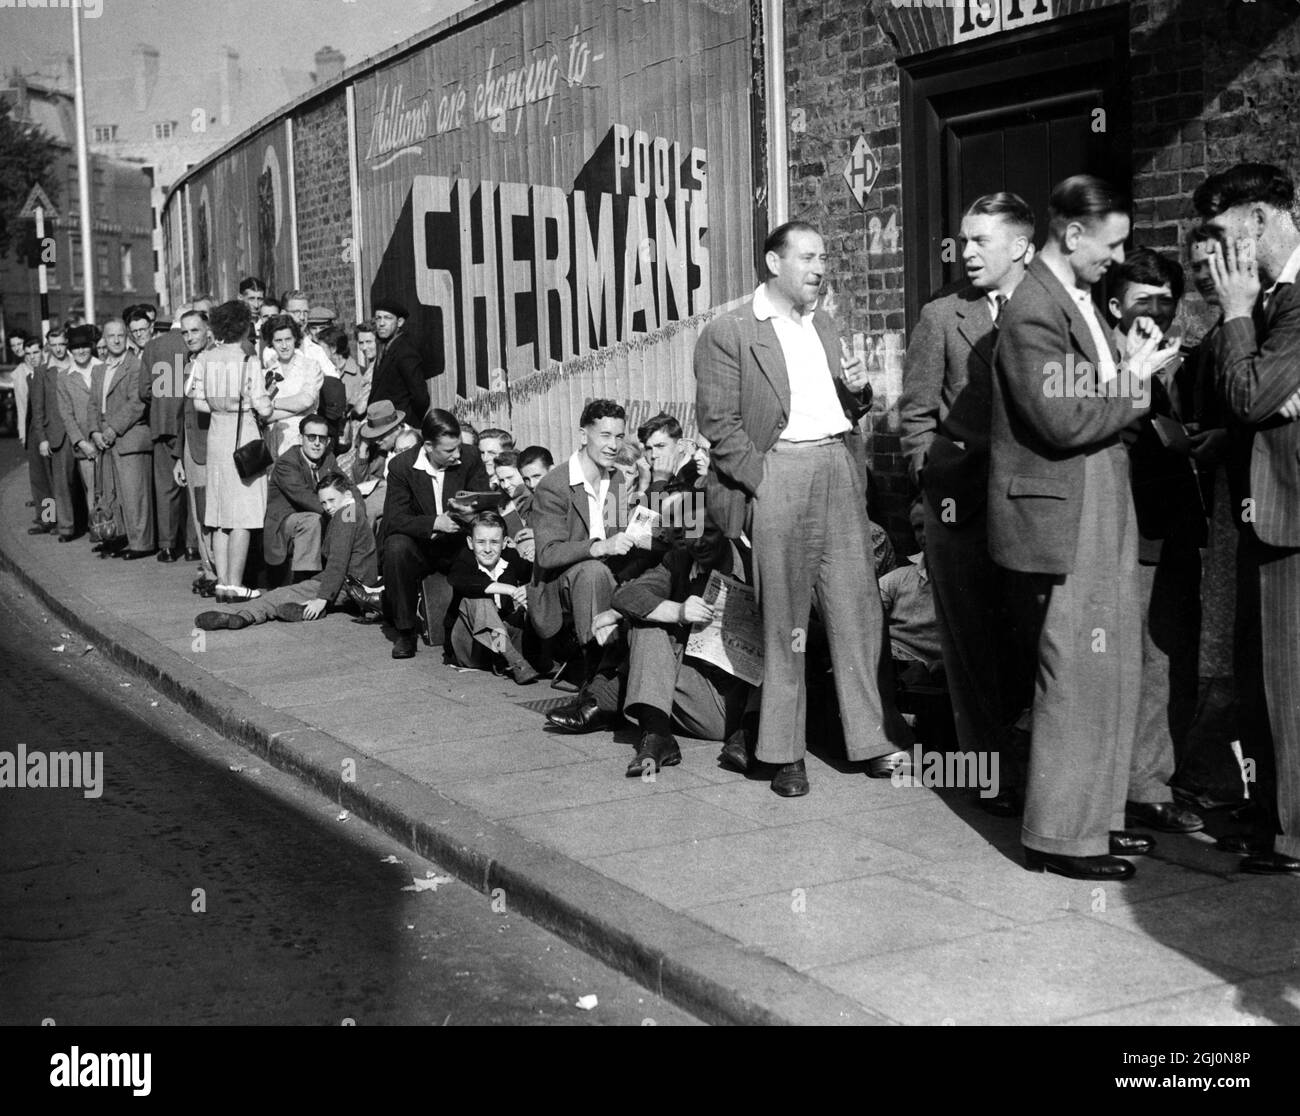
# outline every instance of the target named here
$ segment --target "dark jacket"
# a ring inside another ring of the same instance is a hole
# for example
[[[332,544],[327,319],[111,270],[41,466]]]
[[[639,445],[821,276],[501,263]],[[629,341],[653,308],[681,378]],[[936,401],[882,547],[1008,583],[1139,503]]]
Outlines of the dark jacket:
[[[436,565],[440,572],[447,573],[458,549],[465,549],[465,531],[433,536],[437,509],[432,478],[414,466],[422,447],[415,446],[393,457],[389,469],[381,529],[384,539],[396,534],[402,534],[433,546]],[[476,446],[462,446],[460,464],[446,472],[443,484],[444,511],[449,500],[458,490],[485,491],[488,487],[488,478]]]
[[[1048,369],[1086,361],[1095,369],[1099,356],[1088,325],[1076,303],[1039,256],[1035,259],[1001,314],[995,350],[989,485],[987,491],[990,556],[1002,567],[1019,572],[1058,575],[1073,573],[1081,515],[1086,456],[1119,443],[1119,433],[1142,415],[1137,398],[1120,394],[1079,394],[1048,390]]]
[[[320,598],[333,603],[343,588],[345,576],[351,575],[369,587],[378,581],[377,550],[373,530],[368,520],[362,497],[353,489],[353,506],[329,517],[322,542],[321,555],[324,568],[320,576],[321,581]]]
[[[47,364],[33,375],[29,389],[29,405],[32,411],[32,436],[38,441],[47,441],[52,452],[60,448],[66,439],[66,429],[59,406],[57,385],[60,371]]]
[[[447,575],[448,581],[456,593],[452,608],[458,608],[461,600],[489,597],[486,587],[493,582],[478,566],[476,557],[470,548],[462,543],[461,551],[455,558]],[[507,564],[507,568],[497,580],[503,584],[518,586],[528,586],[532,575],[532,564],[521,557],[516,551],[507,547],[502,550],[502,558]],[[503,619],[512,620],[518,625],[523,616],[515,616],[518,609],[512,599],[503,598],[498,610]]]
[[[264,523],[263,546],[265,560],[270,565],[279,565],[287,559],[287,540],[283,536],[281,528],[287,518],[295,512],[312,512],[323,515],[325,511],[315,490],[315,482],[322,476],[337,469],[333,453],[328,451],[313,475],[311,468],[303,456],[301,446],[292,446],[277,459],[271,471],[267,491],[267,506]]]
[[[422,360],[415,344],[405,333],[400,332],[387,342],[377,362],[372,381],[369,404],[386,399],[392,401],[395,407],[405,412],[410,423],[418,429],[421,421],[429,408],[430,402]]]
[[[620,585],[613,595],[612,606],[630,619],[644,621],[652,611],[665,601],[683,603],[691,595],[702,595],[709,578],[710,569],[716,569],[725,575],[733,572],[734,558],[730,545],[724,544],[724,548],[711,568],[696,568],[696,560],[686,546],[676,546],[665,554],[660,563],[635,578]]]
[[[184,391],[184,371],[186,364],[187,348],[179,330],[170,330],[152,337],[141,353],[140,397],[147,406],[147,421],[154,441],[175,437],[180,434],[183,423]]]
[[[695,347],[693,362],[697,386],[697,417],[700,431],[710,444],[712,466],[707,476],[706,503],[728,537],[737,538],[744,529],[750,504],[763,478],[763,458],[788,424],[790,407],[789,377],[780,343],[771,321],[756,319],[751,298],[738,308],[713,320],[705,327]],[[832,317],[819,310],[813,317],[845,415],[854,426],[869,408],[873,392],[869,386],[854,394],[843,382],[838,335]]]
[[[903,451],[912,481],[922,488],[933,509],[948,523],[960,523],[983,513],[987,499],[994,343],[996,337],[990,306],[984,291],[970,286],[925,304],[906,351],[899,409]]]
[[[128,351],[108,382],[107,401],[103,399],[105,378],[108,374],[108,364],[100,362],[95,363],[91,381],[87,432],[110,430],[115,435],[114,452],[119,455],[152,453],[153,440],[146,416],[146,405],[140,398],[140,379],[142,368],[139,356]]]

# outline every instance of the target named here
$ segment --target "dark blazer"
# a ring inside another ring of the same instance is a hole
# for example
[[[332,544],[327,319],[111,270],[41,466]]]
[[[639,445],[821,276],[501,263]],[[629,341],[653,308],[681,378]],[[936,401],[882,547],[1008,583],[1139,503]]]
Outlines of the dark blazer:
[[[988,503],[989,551],[996,563],[1018,572],[1064,575],[1073,571],[1081,513],[1085,456],[1118,441],[1119,432],[1142,415],[1137,399],[1119,394],[1070,395],[1046,391],[1048,364],[1066,365],[1069,354],[1096,367],[1098,355],[1087,321],[1061,283],[1038,256],[1003,309],[995,348]]]
[[[140,378],[142,367],[139,356],[128,351],[109,383],[107,402],[104,402],[104,384],[108,369],[106,363],[96,362],[92,373],[88,414],[89,422],[88,434],[92,431],[110,429],[116,436],[114,451],[119,455],[152,453],[153,438],[146,417],[146,404],[140,399]]]
[[[922,488],[935,512],[951,511],[945,522],[958,524],[983,511],[986,505],[992,399],[993,353],[996,334],[986,292],[970,286],[931,301],[923,307],[905,355],[902,395],[899,406],[902,448],[912,481]],[[954,502],[945,509],[947,498]]]
[[[153,337],[146,344],[141,355],[140,396],[147,406],[148,424],[154,441],[178,436],[183,424],[183,389],[187,350],[180,330],[169,330]]]
[[[29,405],[32,411],[32,435],[37,442],[48,441],[52,452],[60,448],[67,437],[65,426],[59,406],[58,393],[58,381],[59,371],[47,364],[34,373],[29,388]]]
[[[354,504],[350,512],[346,509],[330,517],[325,529],[321,551],[323,569],[320,575],[321,584],[319,597],[333,603],[342,589],[347,575],[358,578],[365,586],[373,585],[378,579],[377,550],[373,530],[367,516],[363,500],[354,488],[353,493]]]
[[[461,550],[454,559],[447,577],[455,593],[453,609],[458,608],[461,599],[487,598],[486,587],[492,583],[479,567],[475,556],[468,546],[462,543]],[[527,586],[532,579],[533,565],[507,546],[502,552],[502,558],[507,564],[507,568],[498,579],[501,583],[516,586]],[[514,615],[518,610],[513,600],[503,599],[498,610],[504,619],[513,619],[518,626],[523,617]]]
[[[752,298],[736,309],[713,320],[704,328],[694,350],[694,369],[697,385],[697,419],[700,431],[710,443],[712,467],[707,476],[706,503],[728,537],[735,538],[744,530],[749,506],[763,478],[763,458],[788,424],[790,405],[789,376],[775,328],[769,320],[759,321],[753,314]],[[840,364],[841,355],[834,322],[824,311],[818,311],[814,318],[844,412],[854,426],[871,405],[870,385],[856,395],[844,385]]]
[[[267,491],[267,505],[264,522],[263,549],[265,560],[270,565],[279,565],[287,559],[287,540],[282,536],[281,528],[285,520],[294,512],[311,512],[324,515],[324,508],[315,490],[315,482],[309,465],[302,455],[302,446],[292,446],[277,459],[271,471]],[[316,471],[316,478],[337,470],[333,453],[328,451]]]
[[[1281,406],[1300,385],[1300,283],[1279,285],[1266,311],[1260,307],[1253,318],[1235,318],[1221,323],[1215,348],[1217,381],[1233,413],[1251,428],[1249,451],[1249,498],[1253,500],[1254,530],[1261,542],[1278,547],[1300,547],[1300,422],[1290,422],[1274,417]]]
[[[392,401],[395,407],[406,412],[408,422],[417,428],[431,405],[422,361],[415,343],[404,332],[400,332],[389,340],[378,359],[373,376],[369,404],[386,399]]]
[[[622,584],[615,591],[612,603],[614,608],[632,620],[643,620],[664,601],[683,602],[691,595],[701,595],[707,583],[710,569],[715,569],[724,574],[733,573],[734,559],[731,546],[725,543],[716,561],[709,569],[695,570],[695,558],[685,545],[676,546],[663,555],[661,562],[633,579]],[[697,575],[693,580],[690,575],[694,569]]]
[[[432,480],[427,473],[413,467],[422,447],[415,446],[393,457],[389,469],[381,528],[383,539],[395,534],[405,535],[433,546],[436,565],[440,572],[447,573],[458,549],[465,549],[465,531],[433,537],[437,509]],[[489,481],[476,446],[462,445],[459,465],[446,472],[443,484],[444,510],[449,499],[459,490],[487,491]]]

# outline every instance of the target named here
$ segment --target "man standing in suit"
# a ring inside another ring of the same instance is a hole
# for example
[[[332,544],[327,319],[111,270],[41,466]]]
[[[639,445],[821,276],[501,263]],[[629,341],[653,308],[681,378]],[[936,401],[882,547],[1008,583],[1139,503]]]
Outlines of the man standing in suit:
[[[1211,257],[1210,268],[1223,313],[1216,349],[1218,381],[1232,410],[1250,428],[1249,484],[1240,515],[1254,537],[1246,552],[1257,576],[1262,633],[1262,670],[1272,747],[1255,754],[1256,788],[1252,795],[1264,813],[1262,837],[1272,836],[1271,848],[1261,842],[1240,864],[1245,871],[1263,874],[1300,874],[1300,622],[1300,425],[1287,405],[1300,385],[1300,234],[1293,217],[1295,183],[1279,168],[1264,164],[1240,164],[1207,179],[1195,192],[1194,201],[1200,216],[1226,236],[1224,257]]]
[[[284,564],[292,548],[292,571],[294,582],[303,580],[322,570],[321,547],[325,510],[315,488],[322,476],[338,471],[331,447],[332,435],[327,420],[321,414],[309,414],[301,419],[299,426],[302,444],[289,447],[276,461],[270,474],[263,534],[264,556],[268,566],[276,567]]]
[[[27,530],[29,535],[55,532],[56,510],[50,457],[40,452],[41,440],[36,425],[36,410],[33,404],[40,370],[45,362],[42,341],[37,337],[23,338],[23,360],[13,372],[18,433],[27,458],[31,504],[34,510],[34,525]]]
[[[406,308],[395,300],[381,299],[375,303],[373,319],[379,343],[378,354],[371,381],[369,403],[389,399],[396,409],[404,411],[413,423],[421,421],[430,405],[430,398],[420,354],[414,342],[403,331],[407,314]]]
[[[851,760],[883,760],[911,743],[911,734],[894,708],[891,666],[884,635],[883,613],[869,549],[863,478],[844,439],[870,405],[871,392],[863,360],[849,357],[829,315],[816,309],[827,260],[822,236],[805,222],[790,222],[772,231],[763,247],[768,276],[749,303],[707,324],[694,351],[699,429],[712,446],[706,500],[728,538],[751,536],[764,630],[764,676],[756,759],[776,765],[771,789],[786,798],[809,793],[804,761],[806,713],[805,644],[815,590],[827,630],[848,755]]]
[[[73,500],[73,487],[76,470],[73,446],[67,435],[59,401],[58,381],[63,372],[53,361],[47,359],[36,370],[31,379],[29,402],[32,414],[30,438],[35,441],[39,456],[49,464],[52,491],[54,495],[58,538],[62,542],[70,541],[75,532],[75,508]]]
[[[152,494],[153,438],[145,415],[146,405],[140,397],[141,360],[137,354],[128,351],[126,325],[120,318],[107,321],[102,329],[107,359],[95,366],[90,385],[89,438],[97,450],[112,454],[111,477],[126,531],[127,549],[121,556],[126,560],[135,560],[151,556],[156,550]]]
[[[912,478],[923,494],[926,563],[933,583],[944,665],[958,740],[964,751],[1000,755],[1000,787],[994,797],[978,799],[983,809],[1003,817],[1019,814],[1023,771],[1013,748],[1015,723],[1032,700],[1032,660],[1026,661],[1008,605],[1007,575],[988,554],[987,497],[993,354],[1000,311],[1020,283],[1033,254],[1034,214],[1017,194],[1003,192],[978,198],[963,216],[961,227],[962,258],[970,285],[927,303],[913,332],[905,360],[900,416],[903,448]]]
[[[421,424],[422,446],[399,453],[390,463],[382,526],[382,558],[386,604],[397,632],[391,656],[395,659],[413,658],[416,650],[417,600],[423,583],[426,615],[431,629],[444,631],[444,652],[451,656],[449,611],[454,594],[446,576],[464,545],[465,527],[447,511],[452,497],[458,490],[487,491],[488,480],[476,448],[462,444],[460,423],[449,411],[429,409]]]
[[[1117,880],[1132,877],[1134,867],[1120,856],[1150,852],[1152,841],[1122,829],[1141,676],[1141,625],[1132,605],[1138,600],[1137,535],[1126,452],[1118,435],[1150,404],[1149,377],[1176,349],[1158,349],[1162,335],[1148,317],[1138,317],[1126,341],[1127,357],[1118,361],[1090,291],[1112,265],[1122,263],[1130,224],[1128,200],[1099,178],[1075,175],[1054,187],[1049,202],[1050,223],[1046,243],[1001,313],[995,351],[988,508],[990,555],[1002,567],[1028,576],[1021,582],[1039,616],[1038,663],[1022,836],[1027,867],[1082,879]]]
[[[180,438],[183,421],[185,345],[180,329],[172,329],[160,334],[155,334],[153,322],[141,308],[137,308],[127,322],[133,338],[141,347],[140,397],[147,407],[147,420],[153,442],[152,459],[154,512],[159,546],[158,561],[170,564],[179,558],[184,544],[186,519],[185,494],[175,478],[175,466],[180,457]]]

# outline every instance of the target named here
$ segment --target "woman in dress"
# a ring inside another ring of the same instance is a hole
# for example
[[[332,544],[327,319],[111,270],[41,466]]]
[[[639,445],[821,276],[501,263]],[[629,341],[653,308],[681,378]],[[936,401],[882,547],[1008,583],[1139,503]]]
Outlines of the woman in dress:
[[[269,357],[264,355],[266,388],[274,407],[267,433],[267,439],[273,455],[278,458],[285,450],[302,442],[299,427],[301,418],[316,412],[324,375],[324,371],[301,351],[302,331],[295,319],[287,314],[277,314],[263,323],[261,334],[264,346],[274,354]]]
[[[265,388],[260,363],[246,356],[242,346],[251,325],[251,312],[245,303],[234,299],[213,309],[209,323],[215,344],[195,357],[190,378],[190,388],[196,412],[211,414],[207,445],[207,488],[204,524],[213,529],[213,555],[217,574],[216,599],[220,601],[244,601],[260,595],[258,590],[245,587],[243,581],[251,531],[263,527],[267,500],[267,473],[245,479],[239,475],[233,456],[237,448],[263,437],[259,423],[270,419],[274,408]]]

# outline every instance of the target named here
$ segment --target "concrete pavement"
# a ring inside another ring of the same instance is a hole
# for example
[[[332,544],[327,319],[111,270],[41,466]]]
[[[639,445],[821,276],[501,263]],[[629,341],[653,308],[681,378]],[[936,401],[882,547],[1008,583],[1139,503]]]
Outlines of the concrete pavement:
[[[636,739],[633,730],[573,737],[549,734],[537,705],[562,694],[441,665],[441,656],[423,647],[413,660],[394,662],[379,629],[340,614],[309,624],[270,624],[239,632],[197,632],[192,618],[211,604],[191,594],[192,566],[97,559],[85,539],[61,546],[50,536],[27,537],[26,473],[19,469],[0,481],[0,556],[66,624],[215,727],[329,793],[421,854],[600,957],[706,1020],[737,1023],[1082,1024],[1300,1023],[1300,886],[1295,882],[1238,875],[1236,859],[1214,851],[1210,836],[1159,836],[1156,855],[1140,859],[1135,881],[1103,887],[1026,872],[1020,864],[1017,824],[984,816],[967,794],[874,782],[836,756],[809,755],[810,796],[780,799],[765,784],[718,768],[716,744],[682,740],[683,763],[646,782],[623,776]]]

